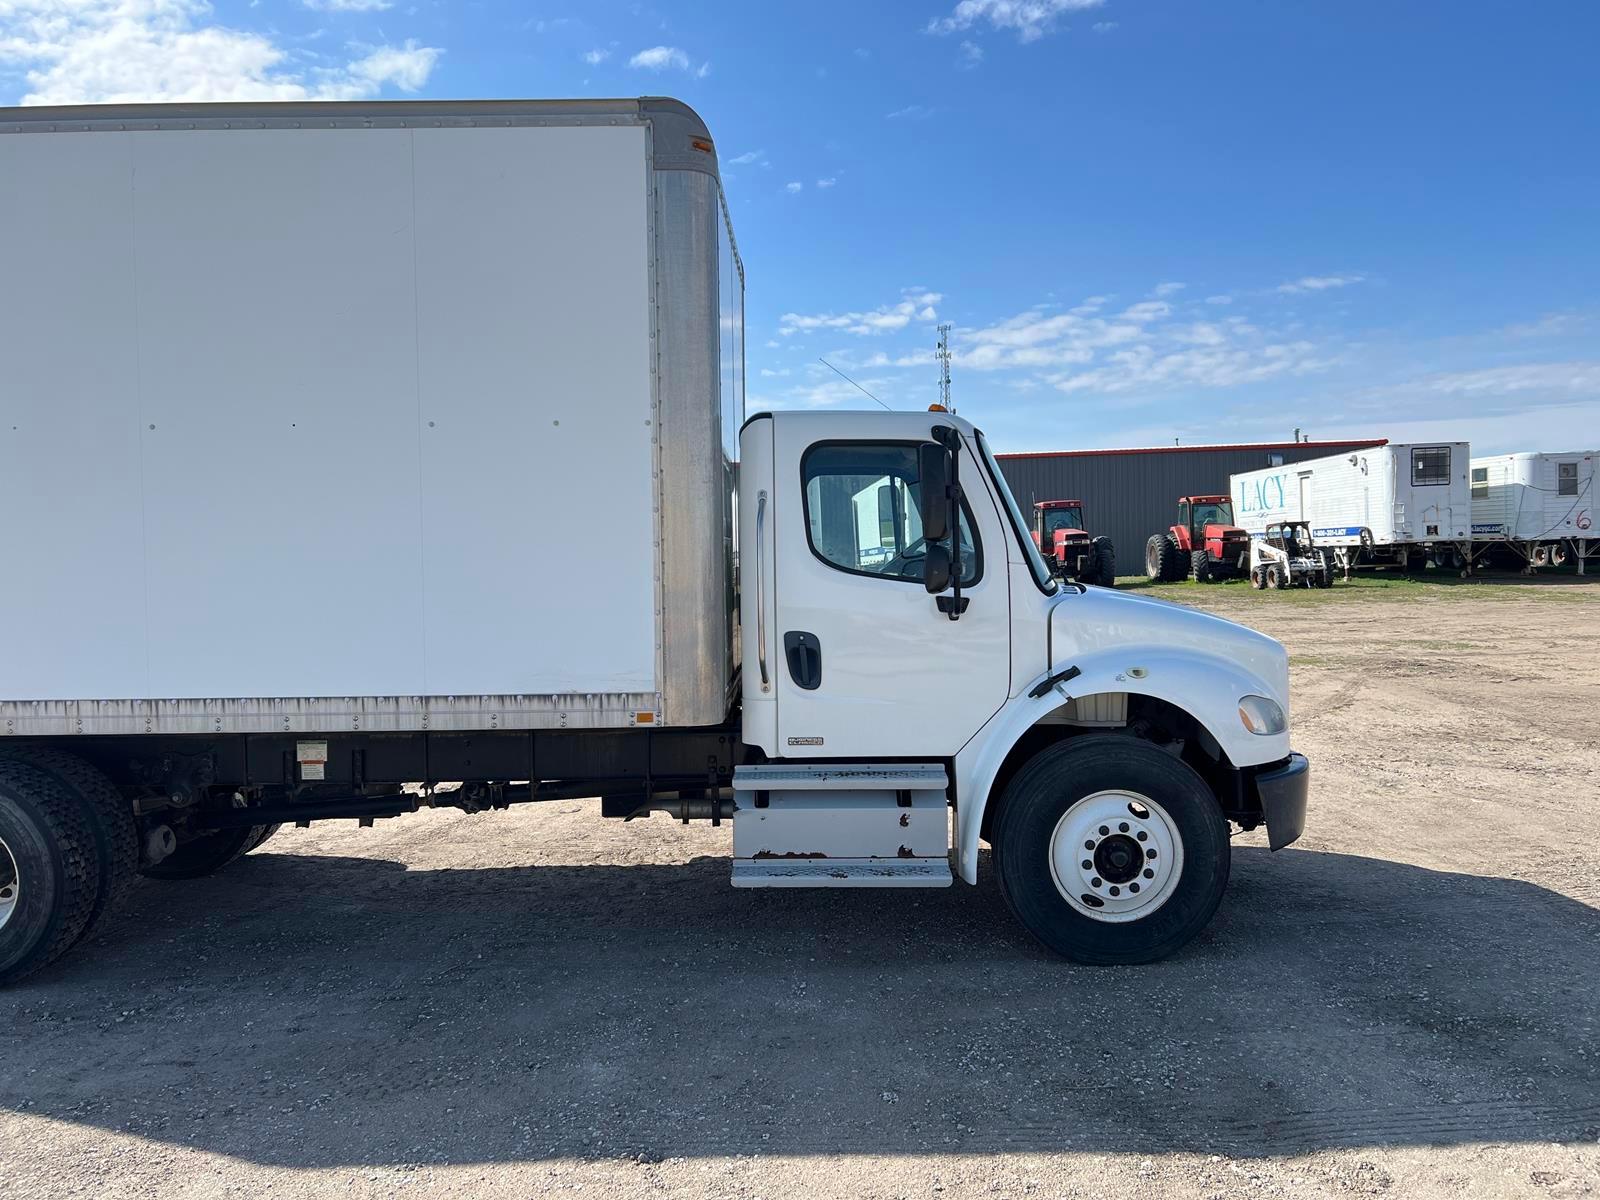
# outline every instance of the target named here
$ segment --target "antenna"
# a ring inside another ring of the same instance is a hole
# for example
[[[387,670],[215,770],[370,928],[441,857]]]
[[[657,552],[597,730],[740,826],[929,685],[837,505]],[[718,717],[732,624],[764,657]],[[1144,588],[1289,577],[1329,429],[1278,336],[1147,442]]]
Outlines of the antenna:
[[[894,411],[891,407],[825,359],[819,356],[818,361],[837,374],[888,411]]]
[[[938,326],[939,338],[936,356],[941,365],[940,396],[940,405],[953,415],[955,411],[951,398],[950,355],[948,340],[952,326],[947,323]]]

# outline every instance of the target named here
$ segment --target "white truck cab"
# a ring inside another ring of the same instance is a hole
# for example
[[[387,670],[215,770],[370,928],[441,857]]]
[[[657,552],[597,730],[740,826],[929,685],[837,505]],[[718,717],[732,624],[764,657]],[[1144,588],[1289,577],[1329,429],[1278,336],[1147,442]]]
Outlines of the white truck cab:
[[[736,771],[735,882],[750,886],[936,884],[949,883],[945,845],[902,836],[920,816],[917,791],[896,774],[914,764],[947,776],[956,868],[965,883],[977,882],[980,840],[993,845],[1007,897],[1031,930],[1063,954],[1098,961],[1126,961],[1164,954],[1204,927],[1228,878],[1228,817],[1249,827],[1264,823],[1274,850],[1295,840],[1303,828],[1309,767],[1289,746],[1287,655],[1278,642],[1227,621],[1158,600],[1052,580],[981,431],[948,413],[777,412],[752,417],[741,434],[743,737],[768,763]],[[856,829],[856,844],[844,856],[812,850],[822,829],[841,821]]]

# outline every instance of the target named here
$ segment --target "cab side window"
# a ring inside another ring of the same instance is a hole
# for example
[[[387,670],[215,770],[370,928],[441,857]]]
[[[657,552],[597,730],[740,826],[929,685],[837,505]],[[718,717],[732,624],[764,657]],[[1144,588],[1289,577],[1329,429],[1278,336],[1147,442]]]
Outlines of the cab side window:
[[[801,469],[808,536],[813,554],[832,567],[852,573],[922,584],[926,545],[921,533],[919,506],[921,493],[916,442],[823,442],[809,448],[802,459]],[[964,500],[959,523],[962,586],[970,586],[982,578],[981,548],[974,534],[971,513]]]

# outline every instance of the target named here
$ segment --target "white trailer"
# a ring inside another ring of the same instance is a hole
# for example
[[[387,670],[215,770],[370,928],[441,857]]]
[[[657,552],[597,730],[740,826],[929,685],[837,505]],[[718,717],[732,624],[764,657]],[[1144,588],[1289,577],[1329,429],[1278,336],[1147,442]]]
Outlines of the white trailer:
[[[1338,567],[1346,573],[1358,562],[1390,562],[1412,570],[1429,560],[1452,569],[1466,569],[1471,551],[1468,442],[1389,444],[1231,476],[1230,486],[1237,523],[1256,537],[1270,524],[1287,520],[1308,522],[1317,544],[1331,552]]]
[[[20,978],[60,955],[114,907],[134,873],[176,880],[216,872],[290,821],[374,820],[444,805],[475,812],[533,800],[599,796],[601,815],[732,822],[732,882],[742,886],[936,886],[975,881],[985,839],[1014,912],[1051,949],[1088,962],[1139,962],[1171,953],[1208,923],[1228,879],[1230,821],[1287,846],[1304,828],[1309,767],[1289,746],[1287,656],[1278,642],[1205,614],[1051,579],[980,430],[947,413],[765,413],[743,421],[743,280],[709,132],[681,103],[645,101],[313,103],[0,110],[0,226],[12,230],[0,303],[0,480],[11,583],[0,591],[0,983]]]
[[[1470,465],[1473,551],[1475,560],[1501,560],[1531,573],[1538,567],[1575,562],[1580,574],[1585,572],[1585,558],[1600,552],[1593,528],[1596,508],[1595,469],[1600,450],[1560,452],[1531,452],[1472,458]]]

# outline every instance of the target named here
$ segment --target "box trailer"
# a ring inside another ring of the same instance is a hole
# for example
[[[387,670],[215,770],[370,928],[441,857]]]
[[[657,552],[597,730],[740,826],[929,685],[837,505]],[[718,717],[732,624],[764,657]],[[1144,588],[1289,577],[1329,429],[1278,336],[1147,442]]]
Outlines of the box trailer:
[[[443,805],[472,812],[543,799],[598,797],[600,814],[732,823],[732,881],[739,886],[935,886],[974,881],[985,840],[1013,911],[1049,948],[1088,962],[1142,962],[1174,951],[1208,923],[1227,881],[1229,821],[1286,846],[1303,827],[1309,767],[1289,746],[1287,658],[1278,642],[1211,616],[1052,578],[978,428],[946,412],[744,412],[743,277],[710,135],[694,112],[670,99],[613,101],[316,103],[0,109],[0,224],[13,231],[0,303],[0,476],[13,585],[0,591],[0,981],[16,980],[60,955],[118,903],[134,874],[181,880],[218,871],[292,821],[375,820]]]
[[[1600,451],[1520,453],[1471,458],[1470,473],[1473,553],[1474,561],[1516,566],[1531,574],[1536,568],[1574,562],[1579,573],[1585,572],[1585,559],[1600,552],[1593,529],[1595,509],[1595,467]]]
[[[1337,566],[1346,573],[1359,562],[1393,563],[1414,570],[1429,561],[1450,569],[1467,569],[1471,551],[1468,443],[1461,442],[1390,444],[1234,475],[1230,482],[1237,522],[1254,537],[1262,535],[1269,524],[1288,520],[1308,522],[1316,544],[1331,553]]]

